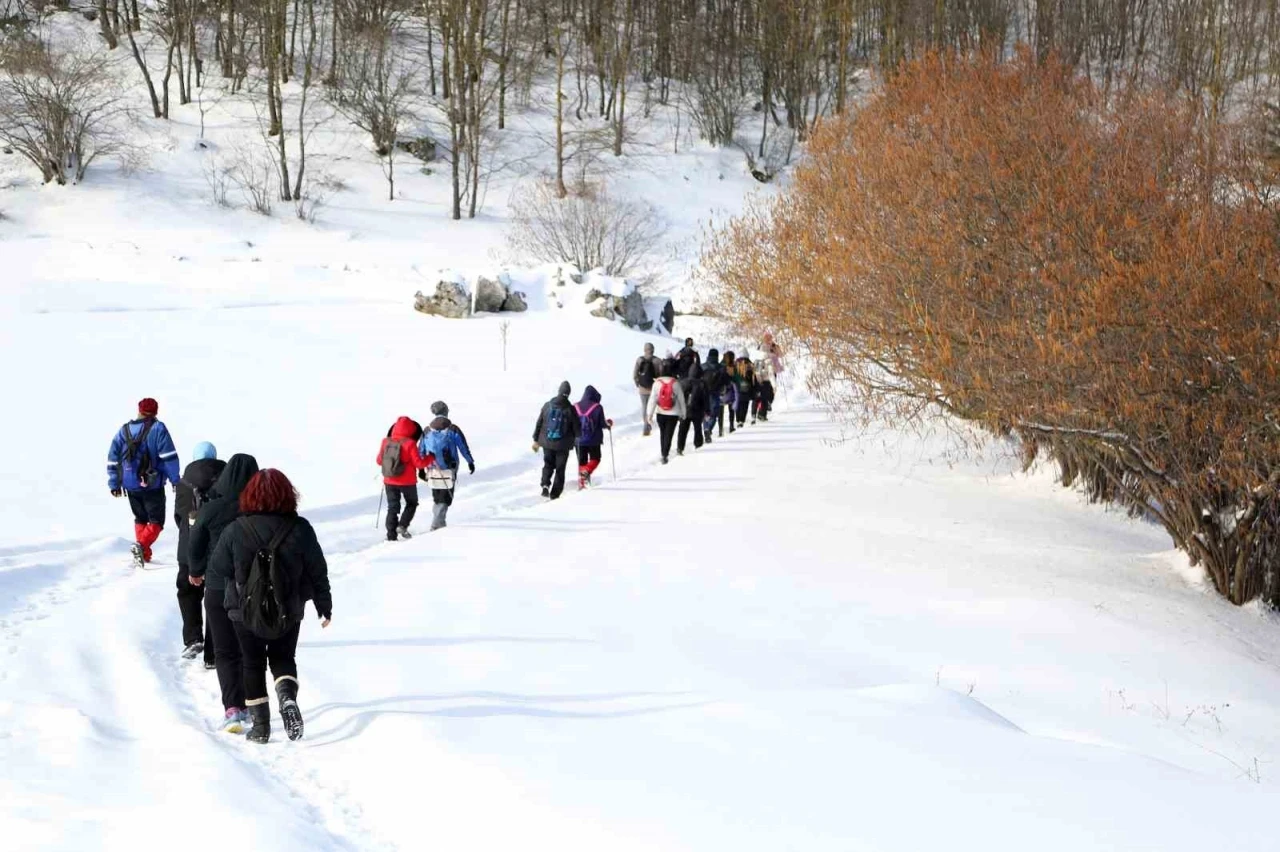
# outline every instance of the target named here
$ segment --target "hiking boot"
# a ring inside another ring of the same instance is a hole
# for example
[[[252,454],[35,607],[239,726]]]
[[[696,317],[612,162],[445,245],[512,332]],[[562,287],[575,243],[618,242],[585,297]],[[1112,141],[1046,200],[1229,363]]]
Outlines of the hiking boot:
[[[216,670],[216,664],[215,660],[210,658],[206,658],[203,663],[205,670]]]
[[[583,476],[578,477],[578,491],[586,490],[588,480]]]
[[[661,460],[661,464],[665,465],[669,463],[669,458],[664,456]]]
[[[236,734],[240,734],[244,733],[246,723],[248,723],[250,718],[248,712],[243,708],[232,707],[225,710],[225,718],[220,729],[223,733]]]
[[[143,547],[140,543],[134,543],[132,546],[130,551],[134,567],[142,567],[145,563]]]
[[[295,741],[303,737],[303,721],[301,713],[296,701],[298,690],[298,681],[292,677],[286,676],[277,679],[275,686],[280,705],[281,715],[289,740]]]
[[[679,450],[678,448],[677,453],[678,456],[683,456],[684,454],[684,450]]]
[[[398,527],[396,531],[399,538],[404,540],[408,540],[413,537],[406,527],[400,526],[402,527]]]
[[[652,426],[646,425],[643,430],[643,437],[649,437],[652,433]]]
[[[246,709],[252,726],[247,734],[247,739],[252,742],[265,744],[269,741],[271,732],[270,725],[270,705],[264,697],[260,703],[252,705]]]
[[[541,487],[541,496],[544,498],[550,498],[550,491],[549,487]]]
[[[192,660],[203,653],[204,649],[204,645],[203,641],[197,641],[187,645],[184,649],[181,655],[182,659],[187,660]]]
[[[712,438],[710,434],[709,434],[704,437],[704,444],[708,445],[712,443]]]

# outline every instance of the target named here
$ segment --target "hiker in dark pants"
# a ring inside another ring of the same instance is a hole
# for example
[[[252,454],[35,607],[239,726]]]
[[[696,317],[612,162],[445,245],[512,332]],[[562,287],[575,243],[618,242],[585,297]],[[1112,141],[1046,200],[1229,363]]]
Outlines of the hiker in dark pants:
[[[564,490],[567,462],[574,453],[581,430],[581,424],[569,399],[571,387],[568,381],[561,383],[558,394],[543,406],[538,417],[533,435],[533,451],[543,450],[544,462],[541,478],[542,496],[554,500],[560,497]]]
[[[418,471],[428,466],[431,462],[423,459],[419,453],[417,441],[419,430],[414,421],[407,417],[400,417],[392,428],[390,437],[383,440],[376,461],[382,469],[388,507],[386,518],[386,536],[388,541],[406,540],[412,537],[408,529],[415,515],[419,503],[417,484]],[[403,513],[401,509],[402,499],[404,503]]]
[[[656,416],[660,435],[660,451],[662,464],[668,463],[673,438],[680,420],[686,416],[686,400],[684,392],[675,376],[675,366],[673,362],[663,364],[662,374],[656,382],[651,397],[649,413]]]
[[[178,532],[178,554],[177,595],[182,621],[183,659],[192,659],[203,653],[205,668],[214,668],[214,646],[209,627],[204,624],[203,613],[204,588],[190,582],[190,546],[191,528],[200,506],[210,499],[214,484],[226,466],[226,462],[216,458],[217,450],[210,442],[200,442],[193,449],[193,461],[188,464],[175,489],[175,522]]]

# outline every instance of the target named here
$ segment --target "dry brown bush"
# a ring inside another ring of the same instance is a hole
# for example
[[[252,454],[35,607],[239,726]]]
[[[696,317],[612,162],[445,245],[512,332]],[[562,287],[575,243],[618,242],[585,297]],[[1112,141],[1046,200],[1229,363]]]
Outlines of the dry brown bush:
[[[789,189],[713,234],[703,261],[719,288],[718,313],[748,330],[772,329],[813,356],[816,388],[844,410],[909,422],[938,407],[995,432],[1020,436],[1030,462],[1043,453],[1060,465],[1063,482],[1157,520],[1232,602],[1280,598],[1280,369],[1280,272],[1277,268],[1280,216],[1254,142],[1230,126],[1206,124],[1177,99],[1136,92],[1108,99],[1057,61],[1037,63],[1025,54],[1012,64],[934,55],[908,65],[863,112],[822,125]]]

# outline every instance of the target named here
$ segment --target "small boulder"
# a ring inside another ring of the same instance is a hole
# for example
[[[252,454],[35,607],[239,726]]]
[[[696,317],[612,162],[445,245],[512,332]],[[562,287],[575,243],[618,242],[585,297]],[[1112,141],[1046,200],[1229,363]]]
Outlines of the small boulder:
[[[633,290],[622,300],[619,311],[626,326],[633,328],[640,328],[642,324],[650,322],[645,309],[644,299],[638,290]]]
[[[436,157],[436,141],[428,137],[416,137],[418,138],[397,139],[395,143],[396,148],[410,155],[423,162],[432,162]]]
[[[499,282],[482,276],[477,279],[475,286],[475,312],[500,312],[508,296],[506,287]]]
[[[613,306],[613,302],[611,298],[606,298],[601,300],[599,305],[590,312],[592,316],[601,318],[612,321],[616,319],[617,315]]]
[[[604,294],[599,290],[593,288],[588,291],[584,300],[586,304],[590,304],[601,298]]]
[[[437,284],[434,295],[427,297],[420,291],[415,294],[414,306],[417,311],[427,314],[452,318],[464,318],[470,314],[471,303],[470,295],[464,285],[455,281],[443,280]]]
[[[501,310],[505,312],[523,312],[527,310],[528,306],[525,294],[512,289],[507,295],[502,305]]]

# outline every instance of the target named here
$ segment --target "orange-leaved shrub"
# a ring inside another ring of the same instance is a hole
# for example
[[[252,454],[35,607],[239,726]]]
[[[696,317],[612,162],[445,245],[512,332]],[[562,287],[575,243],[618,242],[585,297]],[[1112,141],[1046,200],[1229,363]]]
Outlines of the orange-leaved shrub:
[[[805,350],[815,366],[812,384],[839,408],[908,422],[938,408],[997,433],[1019,436],[1029,464],[1040,455],[1058,463],[1064,484],[1083,486],[1089,496],[1156,519],[1233,603],[1280,595],[1280,284],[1277,201],[1250,136],[1226,124],[1208,122],[1176,97],[1137,91],[1105,96],[1063,64],[1036,61],[1024,52],[1014,62],[938,54],[907,64],[861,112],[823,123],[786,190],[711,233],[702,263],[717,287],[712,311],[746,331],[773,330],[783,343]]]

